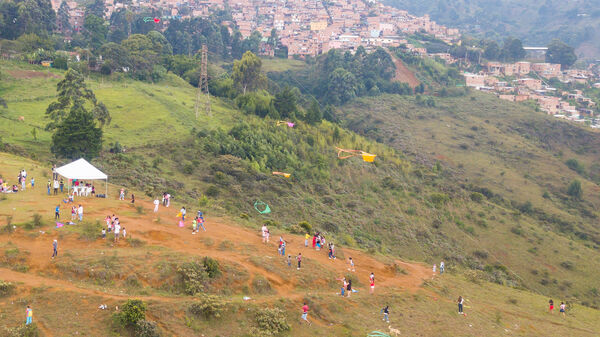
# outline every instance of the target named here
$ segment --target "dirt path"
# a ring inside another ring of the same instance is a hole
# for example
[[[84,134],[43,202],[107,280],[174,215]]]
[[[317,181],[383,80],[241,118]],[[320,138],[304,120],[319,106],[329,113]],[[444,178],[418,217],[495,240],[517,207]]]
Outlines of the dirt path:
[[[401,59],[391,55],[393,61],[396,67],[396,73],[393,80],[396,81],[407,83],[413,88],[419,85],[420,81],[416,77],[414,73],[408,69]]]

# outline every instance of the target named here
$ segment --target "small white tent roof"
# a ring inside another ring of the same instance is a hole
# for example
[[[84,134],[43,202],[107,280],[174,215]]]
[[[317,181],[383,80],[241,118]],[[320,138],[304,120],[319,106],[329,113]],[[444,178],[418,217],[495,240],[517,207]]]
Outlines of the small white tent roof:
[[[82,158],[75,161],[60,167],[55,170],[60,175],[69,179],[92,180],[107,180],[107,175],[99,170],[84,159]]]

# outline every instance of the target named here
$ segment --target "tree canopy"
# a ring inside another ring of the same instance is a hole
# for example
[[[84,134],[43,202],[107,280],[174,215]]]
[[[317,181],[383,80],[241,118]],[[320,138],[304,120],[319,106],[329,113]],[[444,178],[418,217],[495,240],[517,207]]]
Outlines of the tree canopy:
[[[57,84],[58,100],[49,105],[46,112],[46,116],[51,119],[46,128],[53,131],[51,150],[56,156],[71,158],[84,157],[90,159],[98,155],[102,145],[102,132],[101,127],[110,122],[110,115],[105,105],[97,101],[93,92],[86,86],[82,75],[71,68],[65,73],[65,78]]]
[[[101,126],[110,123],[111,117],[106,107],[102,102],[98,102],[92,90],[88,89],[84,82],[84,78],[80,73],[73,69],[69,69],[65,74],[65,78],[57,84],[58,98],[56,102],[52,102],[48,107],[46,111],[46,116],[50,121],[45,128],[48,130],[55,130],[68,115],[70,111],[75,110],[86,112],[91,114],[93,118],[99,122]]]
[[[564,69],[574,64],[577,59],[577,57],[574,51],[574,48],[557,39],[553,39],[547,47],[548,47],[545,57],[546,62],[560,64]]]
[[[248,51],[244,53],[241,59],[234,61],[232,76],[235,85],[245,94],[247,90],[255,90],[262,87],[266,83],[266,79],[265,75],[261,73],[262,61],[253,52]]]

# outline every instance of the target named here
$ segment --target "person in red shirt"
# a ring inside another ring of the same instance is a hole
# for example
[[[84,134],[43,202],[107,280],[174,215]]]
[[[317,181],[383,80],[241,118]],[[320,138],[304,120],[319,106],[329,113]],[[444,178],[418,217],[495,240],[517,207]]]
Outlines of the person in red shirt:
[[[309,308],[305,301],[304,304],[302,308],[303,313],[301,317],[301,319],[305,321],[308,325],[311,325],[307,318]]]

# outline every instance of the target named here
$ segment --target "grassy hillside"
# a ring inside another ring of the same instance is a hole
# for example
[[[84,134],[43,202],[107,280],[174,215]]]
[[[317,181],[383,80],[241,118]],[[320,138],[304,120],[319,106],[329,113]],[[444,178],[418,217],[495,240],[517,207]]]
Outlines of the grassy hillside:
[[[477,0],[473,1],[449,1],[443,0],[425,1],[388,0],[385,3],[418,15],[429,14],[434,21],[452,27],[456,27],[470,33],[490,38],[501,40],[505,37],[510,36],[522,39],[525,45],[542,46],[548,43],[554,38],[559,38],[577,49],[577,54],[586,58],[592,58],[600,55],[600,46],[598,42],[598,26],[600,15],[596,2],[589,0],[567,1],[550,0],[544,1],[520,1],[516,0],[496,1]]]
[[[597,145],[600,135],[588,129],[560,121],[520,105],[503,102],[490,95],[473,93],[467,97],[435,99],[436,106],[426,108],[417,104],[413,97],[386,96],[376,100],[365,99],[343,107],[347,126],[351,129],[377,139],[413,156],[416,161],[432,167],[440,166],[446,178],[443,183],[455,195],[472,192],[485,194],[479,207],[463,204],[460,208],[466,209],[465,218],[448,221],[450,227],[472,226],[473,231],[464,238],[457,238],[459,245],[465,247],[485,247],[487,258],[497,258],[519,275],[527,287],[544,293],[555,292],[578,297],[588,303],[599,303],[596,290],[599,285],[590,272],[598,261],[599,238],[597,212],[598,206]],[[574,179],[581,180],[584,193],[582,200],[576,200],[566,194],[569,183]],[[565,164],[569,159],[578,161],[584,169],[578,174]],[[465,192],[457,190],[457,186],[462,186]],[[430,216],[420,220],[428,222]]]
[[[174,226],[174,210],[163,208],[155,215],[149,198],[138,198],[135,207],[115,199],[77,198],[86,210],[83,224],[56,229],[52,223],[53,205],[60,202],[61,196],[46,196],[44,189],[39,188],[7,196],[1,201],[2,229],[0,236],[0,280],[12,283],[11,287],[0,286],[0,320],[3,328],[17,326],[21,321],[26,303],[35,308],[34,320],[42,336],[73,335],[104,336],[129,334],[114,321],[115,306],[122,310],[126,299],[140,299],[147,304],[146,319],[157,322],[163,336],[223,336],[268,336],[270,329],[265,329],[261,322],[283,322],[290,327],[279,336],[312,336],[323,333],[334,336],[363,336],[372,331],[389,332],[388,326],[398,329],[403,335],[444,336],[503,336],[507,334],[560,336],[565,335],[594,336],[599,329],[596,310],[573,303],[569,304],[568,317],[546,313],[547,296],[485,282],[475,274],[458,272],[452,267],[448,273],[433,278],[429,266],[399,261],[379,255],[372,255],[338,245],[338,261],[327,260],[325,253],[303,248],[303,237],[271,227],[273,237],[285,236],[290,254],[303,252],[303,271],[290,268],[277,256],[275,243],[262,244],[258,232],[259,222],[249,222],[244,226],[232,225],[232,218],[208,217],[207,231],[193,237],[188,229]],[[187,295],[182,267],[189,262],[200,261],[205,255],[218,262],[221,276],[202,279],[205,294]],[[96,221],[101,222],[107,212],[118,214],[130,238],[115,245],[92,230]],[[2,153],[0,157],[0,171],[6,175],[13,175],[24,166],[33,176],[43,176],[46,166],[34,161]],[[350,298],[340,298],[337,278],[343,275],[350,277],[357,292]],[[298,311],[303,301],[309,302],[312,327],[300,324]],[[206,316],[192,308],[199,303],[211,303],[220,317]],[[49,260],[48,248],[53,237],[59,239],[59,258]],[[466,297],[466,317],[457,315],[455,301],[459,294]],[[374,296],[368,293],[368,275],[371,271],[376,274],[377,286]],[[390,325],[381,321],[380,308],[391,305]],[[354,256],[357,268],[355,273],[348,272],[343,257]],[[16,229],[7,231],[5,216],[12,216],[11,223]],[[279,308],[282,314],[273,317],[266,308]],[[40,224],[31,221],[35,212],[41,216]],[[111,184],[109,193],[113,194],[120,188]],[[97,309],[100,304],[107,304],[108,310]]]
[[[39,276],[19,285],[15,297],[29,290],[30,299],[51,307],[65,294],[39,289],[46,282],[69,293],[96,296],[90,303],[105,300],[114,305],[136,295],[150,303],[149,315],[169,335],[189,335],[208,328],[211,334],[241,335],[256,327],[256,305],[280,306],[292,326],[291,335],[312,335],[315,328],[304,329],[297,324],[298,305],[304,298],[310,299],[319,326],[335,335],[364,335],[372,329],[385,329],[377,314],[384,303],[393,300],[397,322],[407,334],[450,335],[468,330],[473,335],[504,335],[507,330],[522,334],[569,334],[576,326],[583,336],[599,329],[589,317],[598,313],[581,305],[598,306],[598,282],[593,271],[598,262],[598,238],[595,210],[593,148],[595,134],[552,121],[535,112],[477,94],[458,98],[436,99],[437,107],[424,108],[412,98],[392,95],[356,101],[340,109],[350,131],[326,121],[316,126],[299,123],[293,128],[238,111],[232,102],[213,98],[211,115],[194,116],[195,89],[172,75],[157,85],[120,78],[90,78],[86,81],[111,112],[114,121],[105,130],[105,151],[92,162],[109,174],[111,182],[135,191],[139,208],[115,201],[118,186],[110,186],[110,200],[85,200],[91,219],[89,225],[54,230],[49,223],[57,197],[46,198],[42,190],[11,195],[0,202],[0,214],[18,225],[16,234],[0,234],[0,243],[5,251],[4,280],[21,280],[23,270]],[[60,72],[4,61],[0,94],[8,102],[8,109],[0,109],[0,129],[6,150],[39,161],[3,154],[0,174],[11,179],[24,164],[41,186],[48,175],[50,134],[44,131],[44,109],[53,99]],[[290,254],[296,255],[302,244],[300,222],[324,233],[339,246],[341,258],[351,256],[362,260],[356,286],[363,290],[351,303],[355,317],[344,312],[345,301],[334,296],[338,283],[335,279],[346,272],[343,264],[306,250],[307,274],[294,275],[282,261],[274,259],[276,247],[262,247],[255,233],[265,220],[270,224],[275,239],[281,233],[291,240]],[[209,293],[220,295],[234,321],[214,324],[190,316],[179,269],[183,262],[197,258],[208,254],[220,262],[223,277],[204,281]],[[130,232],[142,241],[131,241],[116,248],[95,238],[93,222],[116,211]],[[192,242],[188,231],[175,227],[175,210],[184,205],[192,212],[200,207],[218,230]],[[575,201],[565,196],[565,188],[573,173],[563,162],[574,157],[585,167],[578,178],[583,182],[584,201]],[[40,231],[59,236],[69,254],[56,265],[43,262],[49,239]],[[547,297],[569,299],[569,321],[543,313]],[[399,262],[397,258],[435,263],[445,260],[451,276],[423,283],[431,274],[429,266]],[[457,322],[454,300],[460,293],[468,297],[479,314]],[[151,215],[150,201],[166,190],[174,196],[174,210]],[[374,163],[365,163],[359,158],[337,159],[335,146],[378,154]],[[374,268],[386,287],[379,296],[367,297],[367,276]],[[113,331],[108,313],[101,312],[102,317],[93,324],[74,327],[89,332],[98,327]],[[252,206],[257,199],[268,203],[273,213],[261,216]],[[65,328],[46,315],[42,325],[53,332]],[[35,211],[43,215],[42,227],[26,225]],[[107,150],[117,141],[126,148],[123,153],[111,153]],[[16,305],[3,312],[13,325]],[[290,179],[271,175],[272,170],[291,173]],[[258,302],[243,302],[242,295],[251,295]],[[263,289],[262,277],[267,279],[271,289]],[[547,169],[534,175],[538,164]],[[31,128],[37,129],[37,141],[32,137]],[[73,315],[67,307],[58,312]]]

